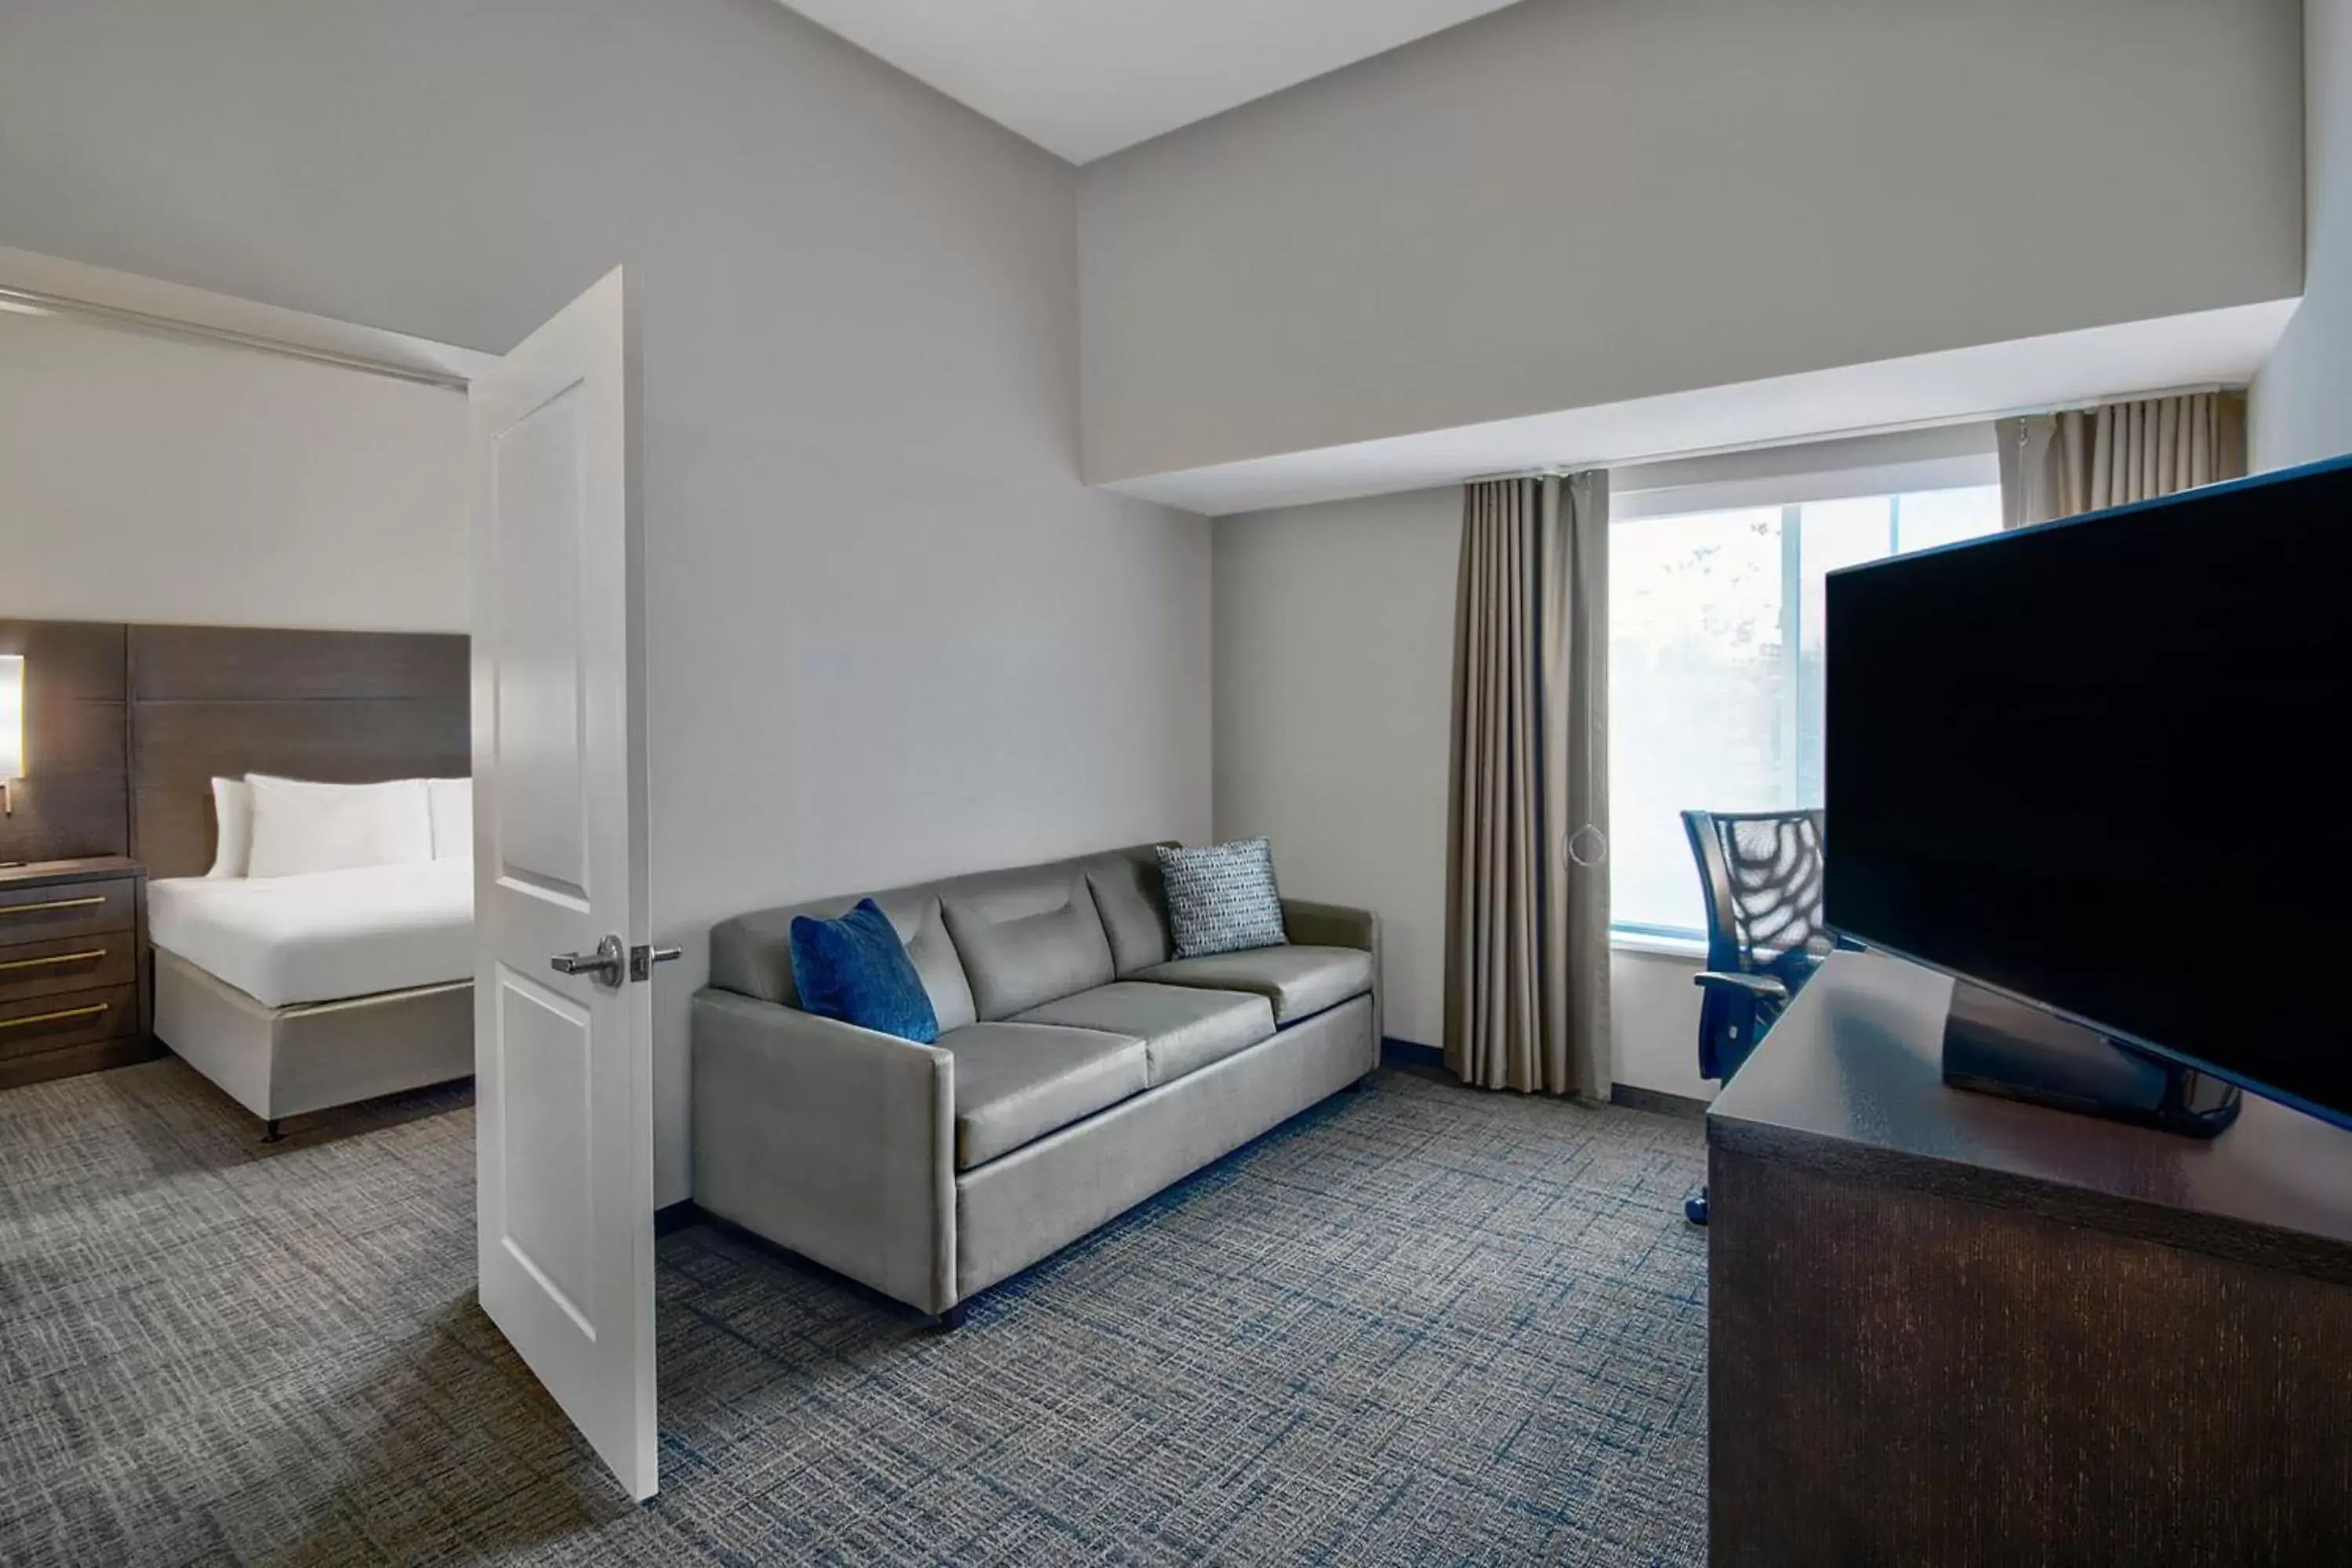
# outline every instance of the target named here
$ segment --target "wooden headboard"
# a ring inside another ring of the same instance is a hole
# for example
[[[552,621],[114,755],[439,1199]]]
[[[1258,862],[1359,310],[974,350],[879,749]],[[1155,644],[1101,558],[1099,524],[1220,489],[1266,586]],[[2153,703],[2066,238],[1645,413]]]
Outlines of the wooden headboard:
[[[469,641],[462,635],[335,632],[0,619],[0,653],[25,656],[26,777],[12,790],[14,814],[0,819],[0,861],[133,855],[156,877],[204,874],[213,860],[215,831],[209,779],[260,772],[336,783],[420,776],[457,777],[470,773]]]
[[[213,862],[215,832],[210,779],[254,772],[329,782],[354,783],[415,776],[460,777],[470,773],[469,641],[461,635],[138,626],[128,628],[129,835],[131,851],[154,877],[202,875]]]

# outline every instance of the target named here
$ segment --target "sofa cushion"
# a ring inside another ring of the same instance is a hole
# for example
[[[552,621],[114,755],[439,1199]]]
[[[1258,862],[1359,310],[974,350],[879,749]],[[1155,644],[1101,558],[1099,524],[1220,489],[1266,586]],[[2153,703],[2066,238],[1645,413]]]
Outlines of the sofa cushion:
[[[1111,945],[1117,975],[1123,979],[1141,969],[1175,957],[1168,921],[1157,845],[1143,845],[1087,857],[1080,860]]]
[[[940,1031],[936,1013],[897,931],[870,897],[838,920],[797,915],[792,923],[791,963],[794,984],[805,1011],[926,1045],[936,1041]]]
[[[1283,944],[1287,940],[1268,840],[1260,837],[1198,847],[1161,847],[1156,851],[1161,872],[1169,921],[1177,957],[1199,957]]]
[[[1371,990],[1373,979],[1370,953],[1353,948],[1283,945],[1197,958],[1179,959],[1141,971],[1135,978],[1157,983],[1254,993],[1269,999],[1277,1026],[1286,1026]]]
[[[937,1044],[952,1054],[957,1169],[968,1170],[1138,1093],[1148,1086],[1148,1057],[1141,1039],[1097,1030],[1005,1022],[979,1022],[943,1035]]]
[[[961,878],[940,886],[940,894],[947,925],[971,983],[978,1017],[985,1022],[1006,1019],[1045,1003],[1108,983],[1115,977],[1111,951],[1083,869],[1074,863],[1065,863]]]
[[[802,1006],[791,967],[791,925],[799,915],[833,920],[853,910],[861,895],[852,894],[738,916],[719,923],[712,929],[709,981],[714,987],[790,1006]],[[929,999],[940,1031],[953,1030],[976,1020],[972,992],[944,921],[937,888],[915,886],[871,894],[901,940]]]
[[[1156,1088],[1251,1046],[1274,1033],[1276,1022],[1267,998],[1255,994],[1124,980],[1080,993],[1021,1014],[1018,1021],[1109,1031],[1143,1039],[1147,1054],[1149,1085]]]

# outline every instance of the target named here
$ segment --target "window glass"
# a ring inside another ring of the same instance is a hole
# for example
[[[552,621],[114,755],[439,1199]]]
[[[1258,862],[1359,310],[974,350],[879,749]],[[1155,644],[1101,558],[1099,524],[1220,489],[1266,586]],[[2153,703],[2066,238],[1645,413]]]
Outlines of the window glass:
[[[1705,922],[1696,871],[1679,819],[1684,808],[1753,812],[1821,804],[1825,578],[1832,570],[1998,531],[2001,517],[1998,485],[1630,520],[1611,528],[1611,860],[1613,921],[1622,929],[1700,934]]]

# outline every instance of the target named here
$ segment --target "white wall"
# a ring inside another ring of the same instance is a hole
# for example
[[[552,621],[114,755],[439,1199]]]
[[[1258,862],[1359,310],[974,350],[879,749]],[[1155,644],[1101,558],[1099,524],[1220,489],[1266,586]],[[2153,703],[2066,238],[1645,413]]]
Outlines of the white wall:
[[[1386,1029],[1392,1037],[1432,1047],[1443,1044],[1444,936],[1451,681],[1462,492],[1451,488],[1230,517],[1215,523],[1215,826],[1219,837],[1268,835],[1285,893],[1373,908],[1383,921]],[[1620,951],[1612,959],[1614,1069],[1619,1081],[1693,1097],[1711,1092],[1696,1073],[1696,961]]]
[[[2252,458],[2256,469],[2268,469],[2352,452],[2352,0],[2307,0],[2305,8],[2306,238],[2305,301],[2253,385],[2251,413]]]
[[[1695,1099],[1710,1099],[1720,1086],[1699,1076],[1697,1048],[1702,995],[1693,978],[1705,966],[1698,957],[1619,948],[1612,952],[1612,1028],[1616,1075],[1620,1082]]]
[[[2288,0],[1528,0],[1523,4],[1087,166],[1081,180],[1087,473],[1108,480],[2297,295],[2302,275],[2300,16]]]
[[[65,318],[0,313],[0,616],[417,631],[463,631],[468,621],[465,404],[462,394],[252,351],[158,336]]]
[[[501,351],[617,262],[627,266],[642,330],[654,899],[658,935],[689,948],[656,988],[658,1198],[686,1195],[684,1016],[714,919],[777,901],[1169,835],[1203,836],[1210,825],[1209,531],[1199,520],[1083,489],[1076,476],[1075,178],[1071,169],[765,0],[356,0],[331,6],[13,0],[0,31],[0,243],[474,347]]]

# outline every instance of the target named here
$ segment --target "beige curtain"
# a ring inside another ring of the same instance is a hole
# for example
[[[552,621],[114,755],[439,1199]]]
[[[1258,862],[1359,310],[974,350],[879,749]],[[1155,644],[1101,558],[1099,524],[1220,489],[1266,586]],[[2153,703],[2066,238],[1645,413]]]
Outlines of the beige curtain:
[[[2172,493],[2192,487],[2241,477],[2247,472],[2245,398],[2242,393],[2212,392],[2108,404],[2095,408],[2001,420],[1998,425],[2005,528],[2018,528]]]
[[[1495,480],[1466,487],[1458,588],[1448,856],[1444,1045],[1448,1067],[1470,1085],[1605,1100],[1610,1094],[1606,715],[1608,475],[1598,470],[1570,477]]]

